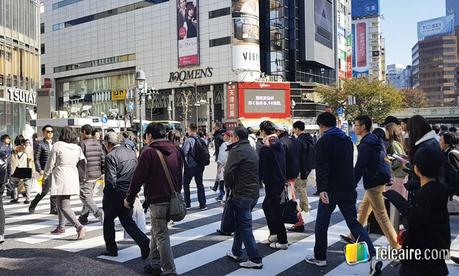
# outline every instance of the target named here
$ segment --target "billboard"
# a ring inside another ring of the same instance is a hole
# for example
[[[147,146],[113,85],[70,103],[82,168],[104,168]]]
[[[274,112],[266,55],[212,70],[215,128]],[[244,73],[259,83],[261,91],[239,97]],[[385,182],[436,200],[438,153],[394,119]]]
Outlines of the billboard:
[[[238,87],[239,93],[239,118],[260,118],[264,117],[273,118],[286,118],[290,117],[290,83],[278,83],[256,82],[250,83],[240,83]]]
[[[199,50],[199,0],[177,0],[177,29],[178,51],[178,67],[184,67],[188,66],[199,65],[200,61]]]
[[[369,72],[369,65],[370,61],[369,52],[369,42],[368,27],[371,26],[371,22],[366,22],[369,20],[365,20],[360,22],[352,24],[353,45],[352,46],[352,76],[357,77],[368,76]]]
[[[380,7],[379,0],[352,0],[352,8],[351,15],[352,13],[352,18],[357,18],[372,17],[379,16],[380,12]]]
[[[318,42],[329,48],[333,48],[333,5],[332,0],[314,0],[314,20],[316,28],[315,39]]]
[[[233,56],[233,65],[232,63],[233,70],[254,71],[260,71],[260,57],[259,34],[259,0],[232,0],[232,4],[233,32],[234,34],[232,42]]]
[[[422,40],[428,37],[446,34],[454,32],[454,15],[445,16],[432,19],[418,22],[417,26],[418,40]]]
[[[234,119],[238,117],[237,110],[237,105],[238,107],[237,100],[237,84],[231,83],[230,82],[227,86],[227,114],[226,118],[229,119]]]

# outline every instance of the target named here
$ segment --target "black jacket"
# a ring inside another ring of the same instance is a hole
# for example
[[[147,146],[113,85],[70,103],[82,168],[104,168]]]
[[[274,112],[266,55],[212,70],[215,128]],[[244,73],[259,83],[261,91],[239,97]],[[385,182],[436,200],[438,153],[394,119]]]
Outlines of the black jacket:
[[[314,147],[314,138],[308,133],[302,133],[298,136],[297,140],[298,142],[297,144],[298,148],[297,150],[299,154],[299,158],[300,178],[303,179],[307,179],[307,178],[311,171],[309,167],[313,167],[313,164],[308,164],[309,162],[308,161],[309,151],[313,150],[312,147]]]
[[[289,180],[297,178],[300,172],[300,157],[298,149],[298,142],[296,138],[292,136],[290,136],[285,132],[279,136],[279,139],[284,148],[286,156],[286,179]]]
[[[386,153],[382,140],[376,135],[372,133],[369,133],[363,137],[358,147],[358,156],[356,164],[354,168],[354,182],[356,186],[363,176],[363,184],[365,189],[371,188],[386,184],[390,180],[391,174],[391,168],[389,163],[385,161]]]
[[[36,171],[39,172],[44,171],[48,157],[50,152],[50,148],[48,142],[44,139],[35,144],[34,151],[34,160]]]
[[[256,153],[250,145],[249,140],[244,140],[233,145],[229,151],[228,157],[224,171],[224,179],[225,187],[231,190],[233,198],[250,198],[255,199],[259,197],[258,173],[259,169],[258,159]]]
[[[316,145],[316,169],[317,189],[319,193],[325,191],[329,193],[351,191],[355,190],[356,186],[354,183],[353,168],[353,144],[350,138],[341,130],[335,127],[327,130],[317,142]]]
[[[87,161],[85,175],[85,179],[90,180],[98,179],[104,172],[105,154],[99,141],[91,138],[89,139],[82,140],[79,144],[82,149]]]
[[[117,191],[123,192],[127,192],[134,174],[135,170],[137,166],[138,162],[135,151],[129,149],[122,145],[118,145],[113,148],[111,152],[106,155],[105,160],[105,183],[104,192]]]
[[[451,240],[449,220],[447,205],[448,196],[446,188],[438,182],[434,181],[424,185],[416,192],[414,205],[409,208],[407,213],[408,227],[403,246],[412,249],[421,249],[423,253],[425,249],[449,249]],[[401,275],[446,275],[448,270],[444,260],[428,261],[402,260]]]
[[[215,131],[213,135],[214,142],[215,148],[215,161],[217,161],[220,147],[224,141],[223,138],[223,136],[226,131],[225,129],[218,129],[220,130]]]
[[[286,179],[286,169],[285,150],[277,136],[271,136],[267,138],[269,145],[263,145],[260,150],[259,155],[259,182],[265,184],[265,190],[267,196],[272,195],[278,196],[283,190],[285,185]]]

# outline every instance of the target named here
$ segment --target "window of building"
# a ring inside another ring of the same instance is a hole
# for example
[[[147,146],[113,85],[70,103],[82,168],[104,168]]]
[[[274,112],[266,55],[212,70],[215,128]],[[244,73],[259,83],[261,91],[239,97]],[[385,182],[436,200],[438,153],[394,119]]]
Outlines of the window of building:
[[[225,16],[230,14],[231,10],[230,11],[230,7],[226,7],[228,8],[217,9],[219,10],[214,10],[209,12],[209,19]]]
[[[231,38],[229,35],[228,37],[224,37],[216,39],[209,40],[209,47],[214,47],[229,44],[231,43]]]
[[[45,45],[46,44],[42,43],[40,48],[41,50],[41,54],[45,54],[46,53],[45,50]]]
[[[124,55],[105,58],[94,60],[82,62],[74,64],[64,65],[56,67],[53,68],[55,74],[56,73],[75,70],[86,68],[100,66],[117,63],[134,60],[136,59],[136,55],[134,54],[128,54]]]
[[[40,26],[40,34],[44,34],[45,32],[45,23],[41,23]]]
[[[41,75],[45,75],[46,73],[45,64],[41,64]]]
[[[84,0],[65,0],[61,1],[58,2],[54,3],[53,2],[52,8],[53,10],[61,8],[75,3],[83,1]]]

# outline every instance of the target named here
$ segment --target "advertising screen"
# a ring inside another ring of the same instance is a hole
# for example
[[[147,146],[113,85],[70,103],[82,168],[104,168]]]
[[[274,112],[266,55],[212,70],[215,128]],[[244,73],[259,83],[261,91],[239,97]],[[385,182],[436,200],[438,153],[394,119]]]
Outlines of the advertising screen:
[[[314,8],[316,31],[315,38],[317,42],[318,42],[329,48],[333,48],[333,7],[332,0],[314,0]]]
[[[232,13],[234,33],[232,46],[233,50],[233,70],[237,70],[260,71],[260,58],[259,35],[259,0],[232,0]]]
[[[379,0],[352,0],[352,17],[354,18],[358,18],[371,17],[378,16],[380,12],[380,9]]]
[[[369,63],[370,63],[368,38],[368,27],[371,23],[367,20],[371,19],[364,19],[364,22],[359,22],[352,25],[353,42],[352,49],[352,77],[358,77],[367,76],[369,72]]]
[[[239,89],[239,117],[248,118],[259,118],[263,117],[276,118],[285,118],[290,117],[290,87],[289,83],[272,83],[257,82],[253,83],[240,83],[238,87]]]
[[[188,66],[199,65],[200,61],[199,52],[199,7],[198,0],[177,0],[177,28],[178,50],[178,67],[184,67]]]
[[[442,17],[436,18],[424,21],[418,22],[417,27],[418,36],[418,40],[422,40],[428,37],[446,34],[454,32],[454,15],[450,15]]]

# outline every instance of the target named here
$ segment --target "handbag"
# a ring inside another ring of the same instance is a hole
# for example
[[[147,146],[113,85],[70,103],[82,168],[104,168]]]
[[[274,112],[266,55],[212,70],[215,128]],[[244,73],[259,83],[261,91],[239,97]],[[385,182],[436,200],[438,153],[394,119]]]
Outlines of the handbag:
[[[288,187],[286,186],[283,191],[281,195],[281,199],[280,203],[282,219],[284,223],[296,224],[298,221],[298,215],[297,202],[293,200],[290,200],[288,194]]]
[[[236,219],[235,218],[234,205],[233,205],[229,195],[227,195],[231,193],[229,190],[226,197],[226,200],[223,211],[221,221],[221,226],[220,228],[221,232],[228,234],[235,232]]]
[[[176,191],[174,185],[173,185],[171,176],[163,155],[159,150],[156,150],[157,153],[160,160],[167,179],[167,181],[170,187],[171,191],[171,197],[170,201],[169,214],[170,218],[172,221],[177,222],[183,220],[186,215],[187,212],[185,202],[182,195]]]
[[[17,167],[14,172],[11,176],[11,177],[15,177],[19,179],[28,179],[32,177],[32,169],[30,168],[21,168]]]
[[[146,233],[146,220],[144,211],[141,203],[139,198],[136,198],[133,207],[132,219],[133,219],[137,226],[142,232],[142,233]],[[124,232],[124,239],[131,239],[131,238],[125,229]]]

